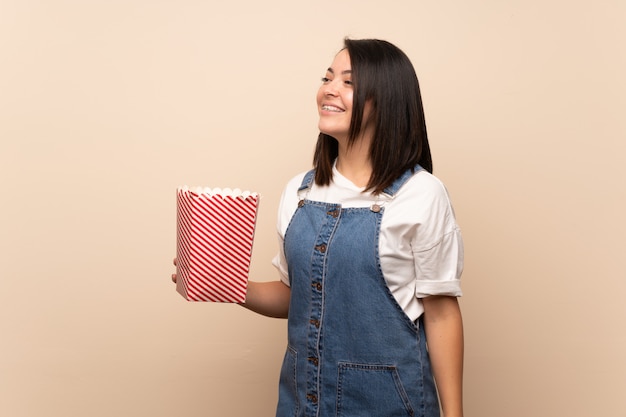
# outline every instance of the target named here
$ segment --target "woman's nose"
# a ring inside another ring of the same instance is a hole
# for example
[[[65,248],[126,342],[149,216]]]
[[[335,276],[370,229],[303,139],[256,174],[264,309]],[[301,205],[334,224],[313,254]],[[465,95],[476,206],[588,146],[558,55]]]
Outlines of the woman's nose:
[[[330,96],[336,96],[337,94],[337,86],[335,83],[331,81],[324,86],[324,94]]]

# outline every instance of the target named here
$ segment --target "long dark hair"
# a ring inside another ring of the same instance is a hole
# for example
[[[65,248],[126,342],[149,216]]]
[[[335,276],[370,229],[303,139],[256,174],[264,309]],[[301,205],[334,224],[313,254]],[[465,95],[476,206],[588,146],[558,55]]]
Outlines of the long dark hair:
[[[373,171],[366,189],[378,194],[389,186],[408,169],[412,169],[418,164],[431,173],[433,169],[419,84],[414,68],[406,54],[397,47],[387,41],[374,39],[353,40],[346,38],[343,45],[350,57],[354,90],[352,115],[349,133],[349,145],[354,144],[361,130],[365,103],[369,101],[372,107],[371,116],[374,128],[370,154]],[[320,133],[317,142],[313,162],[315,169],[315,182],[319,185],[328,185],[332,178],[332,165],[338,154],[338,143],[333,137]]]

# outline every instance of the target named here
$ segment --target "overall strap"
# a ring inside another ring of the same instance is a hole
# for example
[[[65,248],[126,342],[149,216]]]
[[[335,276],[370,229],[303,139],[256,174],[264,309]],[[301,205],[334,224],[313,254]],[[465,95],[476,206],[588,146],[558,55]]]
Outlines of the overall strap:
[[[311,188],[313,184],[313,180],[315,177],[315,170],[313,169],[303,175],[305,176],[302,180],[302,184],[300,184],[300,188],[298,188],[298,192],[306,190],[307,188]]]
[[[393,197],[404,184],[416,173],[424,169],[424,168],[417,164],[414,168],[408,169],[399,177],[388,187],[382,192],[388,196]],[[300,186],[297,190],[299,194],[303,191],[310,189],[313,183],[316,170],[312,169],[305,174],[302,181]]]
[[[388,187],[382,192],[388,196],[393,197],[404,184],[416,173],[424,169],[420,165],[416,165],[415,167],[408,169],[399,177]]]
[[[301,184],[297,191],[298,199],[299,197],[299,202],[298,206],[301,207],[313,184],[314,177],[315,173],[315,170],[310,170],[305,174]]]
[[[307,189],[310,189],[313,183],[315,172],[316,171],[312,169],[306,173],[300,186],[297,191],[300,192]]]

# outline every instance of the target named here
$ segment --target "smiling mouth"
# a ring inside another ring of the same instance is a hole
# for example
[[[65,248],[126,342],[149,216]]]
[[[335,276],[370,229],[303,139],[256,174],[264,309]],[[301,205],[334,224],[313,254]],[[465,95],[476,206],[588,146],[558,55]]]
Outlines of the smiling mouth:
[[[338,107],[330,105],[322,105],[321,108],[323,111],[336,112],[344,112],[344,110]]]

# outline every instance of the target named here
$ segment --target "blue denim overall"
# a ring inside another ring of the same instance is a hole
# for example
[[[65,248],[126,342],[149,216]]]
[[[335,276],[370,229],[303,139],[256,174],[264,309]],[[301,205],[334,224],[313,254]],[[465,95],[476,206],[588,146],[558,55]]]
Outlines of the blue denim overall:
[[[288,322],[288,345],[281,371],[277,417],[305,416],[310,417],[382,417],[409,416],[432,417],[439,416],[439,405],[430,366],[423,326],[410,320],[402,310],[387,287],[381,270],[378,252],[379,231],[384,209],[372,201],[373,206],[364,208],[343,208],[338,204],[311,201],[302,198],[287,228],[284,242],[291,287],[291,298]],[[413,173],[409,170],[384,192],[392,197]],[[301,196],[312,185],[313,174],[307,173],[299,190]]]

